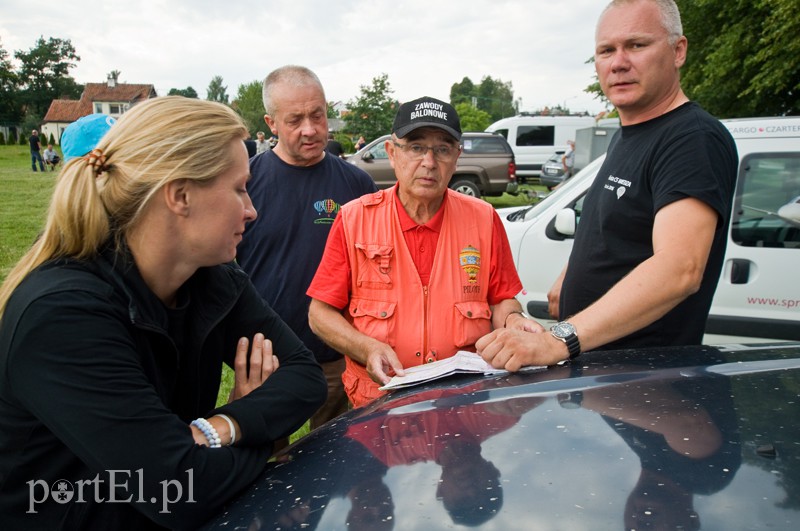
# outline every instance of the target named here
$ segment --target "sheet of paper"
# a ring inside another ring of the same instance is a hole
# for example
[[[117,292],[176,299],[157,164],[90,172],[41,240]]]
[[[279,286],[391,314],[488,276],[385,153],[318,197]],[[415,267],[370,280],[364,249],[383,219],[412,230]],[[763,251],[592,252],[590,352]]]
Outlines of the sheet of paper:
[[[478,354],[466,351],[458,351],[454,356],[442,360],[405,369],[405,376],[394,376],[391,381],[379,389],[384,390],[394,389],[409,386],[459,373],[498,374],[508,372],[502,369],[496,369],[481,358]]]

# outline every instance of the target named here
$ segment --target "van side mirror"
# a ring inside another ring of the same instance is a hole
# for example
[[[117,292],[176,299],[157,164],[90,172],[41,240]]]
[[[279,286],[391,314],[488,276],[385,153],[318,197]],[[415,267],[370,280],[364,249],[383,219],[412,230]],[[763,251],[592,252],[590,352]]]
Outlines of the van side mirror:
[[[576,229],[576,214],[574,210],[570,208],[561,209],[556,215],[555,220],[555,230],[560,234],[564,236],[570,237],[574,236]]]

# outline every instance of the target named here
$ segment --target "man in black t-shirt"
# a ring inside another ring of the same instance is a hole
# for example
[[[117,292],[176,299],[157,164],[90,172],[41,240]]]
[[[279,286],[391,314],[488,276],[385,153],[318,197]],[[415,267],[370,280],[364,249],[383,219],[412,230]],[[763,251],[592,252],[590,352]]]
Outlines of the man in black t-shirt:
[[[589,350],[664,345],[699,344],[722,267],[738,161],[734,140],[720,123],[687,98],[681,88],[679,70],[686,60],[687,45],[676,4],[671,0],[613,0],[601,14],[596,31],[595,66],[603,93],[617,108],[622,126],[609,146],[608,155],[586,197],[570,260],[548,295],[551,314],[562,320],[547,334],[524,335],[513,331],[495,332],[477,345],[487,359],[498,357],[513,366],[551,364]]]
[[[344,158],[344,150],[340,142],[336,141],[334,137],[333,133],[329,133],[327,142],[326,151],[332,155],[340,158]]]
[[[37,170],[36,165],[38,160],[39,169],[43,172],[45,171],[44,162],[41,153],[41,149],[40,140],[37,130],[33,130],[31,135],[29,139],[31,158],[32,169],[35,173]]]

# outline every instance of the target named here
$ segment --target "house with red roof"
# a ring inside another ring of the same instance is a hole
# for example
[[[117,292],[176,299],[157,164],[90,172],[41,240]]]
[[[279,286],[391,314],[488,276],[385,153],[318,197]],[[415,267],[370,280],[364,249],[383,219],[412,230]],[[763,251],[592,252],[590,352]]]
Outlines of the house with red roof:
[[[136,104],[147,99],[154,98],[157,94],[152,84],[136,84],[118,83],[116,75],[109,75],[107,83],[87,83],[79,100],[67,100],[59,99],[53,100],[43,120],[41,127],[41,137],[47,139],[52,134],[57,143],[60,143],[61,134],[67,126],[81,117],[95,113],[104,113],[117,118]]]

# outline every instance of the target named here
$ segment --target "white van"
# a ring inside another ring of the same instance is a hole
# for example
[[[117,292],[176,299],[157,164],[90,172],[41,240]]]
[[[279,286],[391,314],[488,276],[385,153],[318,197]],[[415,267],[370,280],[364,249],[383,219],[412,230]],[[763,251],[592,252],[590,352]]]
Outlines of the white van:
[[[539,177],[542,166],[553,153],[557,151],[564,152],[567,148],[567,140],[575,140],[577,130],[596,126],[594,117],[588,116],[561,116],[519,115],[500,120],[490,125],[485,131],[500,133],[505,137],[514,152],[516,165],[516,172],[522,183],[526,178]]]
[[[800,117],[722,120],[736,141],[740,162],[726,254],[720,280],[713,301],[704,339],[705,343],[744,342],[759,339],[800,340]],[[576,227],[579,222],[584,198],[605,157],[601,156],[533,207],[499,209],[524,289],[519,298],[529,314],[548,323],[547,293],[568,260]]]

